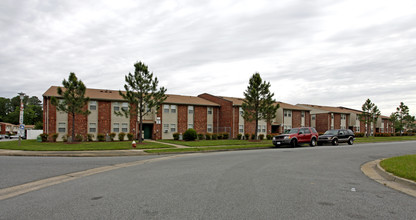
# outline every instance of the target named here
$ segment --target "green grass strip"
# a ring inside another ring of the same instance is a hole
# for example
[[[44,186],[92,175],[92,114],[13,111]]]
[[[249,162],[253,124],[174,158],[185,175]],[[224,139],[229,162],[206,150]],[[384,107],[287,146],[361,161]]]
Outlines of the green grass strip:
[[[120,150],[133,149],[130,141],[125,141],[103,142],[84,142],[72,144],[68,143],[60,142],[38,142],[35,140],[22,140],[21,145],[22,146],[18,146],[18,141],[4,141],[0,142],[0,149],[20,150],[31,151],[75,151],[98,150]],[[137,149],[143,149],[166,148],[172,148],[173,146],[166,145],[162,143],[145,142],[145,140],[144,144],[137,144]]]
[[[386,171],[392,173],[397,176],[405,178],[411,180],[416,181],[416,155],[404,155],[406,156],[395,157],[383,160],[380,164]]]
[[[204,147],[200,147],[180,148],[160,149],[143,150],[145,151],[143,152],[150,153],[169,153],[190,152],[199,152],[210,151],[235,150],[263,148],[270,148],[274,147],[274,145],[269,143],[268,145],[266,144],[256,144],[258,145],[253,144],[249,145],[242,145],[222,146]]]
[[[187,146],[192,147],[216,146],[233,145],[260,145],[258,144],[270,145],[272,142],[272,140],[263,140],[259,142],[255,141],[239,140],[205,140],[189,141],[185,141],[165,140],[157,140],[160,142],[175,144]]]
[[[367,143],[382,142],[386,142],[403,141],[416,140],[416,136],[394,136],[392,137],[360,137],[355,139],[355,142],[358,143]]]

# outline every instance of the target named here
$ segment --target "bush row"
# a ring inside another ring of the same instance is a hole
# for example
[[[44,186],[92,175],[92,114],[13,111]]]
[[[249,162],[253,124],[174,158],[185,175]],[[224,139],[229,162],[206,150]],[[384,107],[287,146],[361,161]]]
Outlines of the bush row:
[[[198,133],[193,129],[189,129],[183,133],[183,140],[197,140],[195,139],[202,140],[212,140],[229,139],[229,134],[227,133]],[[177,132],[173,134],[173,139],[175,140],[179,140],[180,133]]]
[[[48,142],[46,141],[56,142],[57,138],[59,137],[59,133],[55,133],[49,134],[43,133],[39,135],[41,136],[42,142]],[[95,135],[91,134],[84,135],[78,134],[75,135],[75,140],[76,142],[89,141],[94,141],[94,136]],[[127,136],[127,140],[132,141],[133,139],[134,134],[132,133],[128,133],[120,132],[118,135],[118,141],[122,141],[126,140],[126,136]],[[106,141],[106,135],[98,132],[96,141]],[[67,142],[71,135],[67,134],[62,136],[63,142]],[[111,141],[115,141],[114,140],[116,133],[111,133],[108,135]]]

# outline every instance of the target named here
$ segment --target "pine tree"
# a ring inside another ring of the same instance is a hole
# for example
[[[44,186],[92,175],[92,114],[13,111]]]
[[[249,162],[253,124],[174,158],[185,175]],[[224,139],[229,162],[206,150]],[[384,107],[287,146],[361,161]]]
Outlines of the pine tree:
[[[71,137],[72,137],[71,141],[75,141],[75,120],[76,114],[88,115],[91,112],[88,110],[83,110],[85,106],[89,101],[89,97],[85,97],[86,88],[83,82],[76,77],[75,73],[71,72],[69,76],[68,81],[65,78],[62,83],[64,88],[58,87],[57,92],[60,97],[60,100],[55,97],[51,97],[51,102],[58,110],[72,115],[72,130]]]
[[[155,108],[157,112],[163,102],[168,97],[165,95],[166,89],[162,86],[158,91],[158,81],[157,77],[153,78],[153,73],[149,73],[148,66],[141,62],[134,63],[135,71],[133,76],[132,72],[125,76],[125,80],[126,84],[124,86],[126,93],[119,91],[119,94],[130,104],[128,109],[123,109],[123,112],[126,117],[139,117],[139,121],[136,125],[136,132],[137,130],[137,125],[139,122],[139,138],[137,137],[137,133],[135,134],[139,141],[139,143],[142,143],[143,117],[150,112],[145,110]]]
[[[248,87],[244,93],[245,99],[242,105],[243,113],[243,118],[248,121],[255,121],[255,136],[257,139],[258,127],[258,120],[266,120],[269,124],[272,119],[276,117],[276,112],[279,106],[273,98],[274,94],[270,92],[270,82],[262,81],[259,73],[256,73],[250,78]]]

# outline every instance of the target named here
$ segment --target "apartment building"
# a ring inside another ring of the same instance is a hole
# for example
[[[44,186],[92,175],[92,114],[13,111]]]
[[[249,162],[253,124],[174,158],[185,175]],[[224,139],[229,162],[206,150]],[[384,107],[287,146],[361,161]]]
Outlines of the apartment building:
[[[0,134],[16,134],[19,130],[19,125],[16,125],[9,123],[4,122],[0,122]]]
[[[171,95],[167,95],[167,98],[159,110],[152,109],[148,109],[143,121],[143,137],[147,139],[172,139],[175,132],[183,133],[189,128],[193,128],[199,133],[212,133],[218,126],[218,111],[219,105],[202,98],[189,96]],[[91,99],[84,108],[92,112],[88,115],[76,115],[74,133],[83,135],[92,134],[96,138],[99,133],[104,134],[116,133],[116,141],[120,132],[137,134],[139,130],[138,125],[138,118],[127,117],[118,114],[122,109],[126,109],[130,106],[119,94],[117,90],[92,89],[88,88],[85,95]],[[59,99],[56,86],[51,86],[43,95],[44,121],[44,133],[59,133],[58,140],[62,140],[63,136],[72,133],[72,115],[58,111],[55,106],[51,104],[51,97],[54,96]]]
[[[240,98],[219,96],[204,93],[197,96],[218,104],[219,106],[219,120],[217,132],[229,132],[231,138],[236,138],[238,134],[243,134],[247,133],[250,134],[254,134],[256,128],[254,120],[250,122],[243,119],[243,111],[242,106],[244,99]],[[264,120],[259,120],[257,130],[259,135],[261,134],[266,135],[271,133],[271,125]]]
[[[271,127],[271,133],[275,134],[276,133],[283,133],[288,130],[295,127],[302,127],[306,126],[307,127],[311,126],[311,120],[310,109],[282,102],[275,103],[280,105],[276,113],[276,118],[272,120]]]
[[[358,116],[360,112],[355,110],[339,107],[321,106],[317,105],[301,104],[296,105],[306,108],[310,110],[311,118],[311,126],[315,128],[319,133],[323,133],[327,130],[334,129],[351,129],[356,132],[360,132],[363,128]]]

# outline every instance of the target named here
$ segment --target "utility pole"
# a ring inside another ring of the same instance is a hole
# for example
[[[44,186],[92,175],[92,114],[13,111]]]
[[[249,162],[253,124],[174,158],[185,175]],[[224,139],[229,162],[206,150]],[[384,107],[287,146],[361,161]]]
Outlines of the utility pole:
[[[24,106],[23,101],[25,93],[21,92],[17,94],[21,95],[20,96],[20,109],[19,126],[19,148],[21,145],[21,140],[22,136],[24,133],[23,114],[24,116]]]

